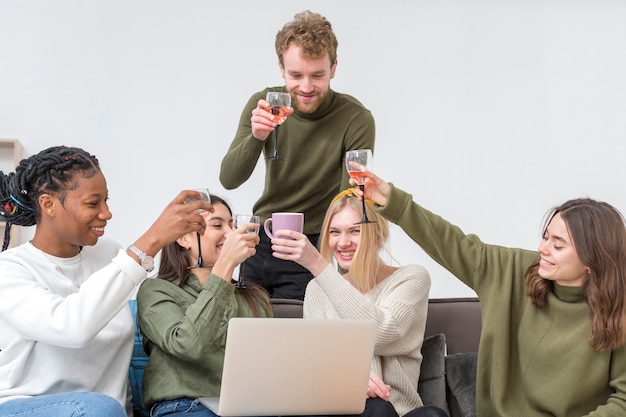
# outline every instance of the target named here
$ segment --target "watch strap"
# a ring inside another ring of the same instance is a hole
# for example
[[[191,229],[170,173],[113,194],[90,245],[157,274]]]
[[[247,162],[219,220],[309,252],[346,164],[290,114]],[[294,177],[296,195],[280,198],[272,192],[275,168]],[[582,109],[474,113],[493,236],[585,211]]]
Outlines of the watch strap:
[[[154,262],[153,258],[142,251],[134,245],[130,245],[127,249],[138,257],[141,265],[147,272],[151,272],[154,268]]]

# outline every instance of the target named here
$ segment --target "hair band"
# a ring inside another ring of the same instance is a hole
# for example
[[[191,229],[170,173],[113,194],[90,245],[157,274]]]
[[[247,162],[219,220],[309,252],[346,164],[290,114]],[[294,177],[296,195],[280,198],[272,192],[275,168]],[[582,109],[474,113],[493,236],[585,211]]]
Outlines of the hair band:
[[[18,200],[10,193],[9,195],[11,199],[12,200],[19,206],[24,209],[29,211],[33,211],[33,209],[29,207],[28,207],[23,204]]]
[[[345,197],[353,197],[357,198],[360,197],[356,193],[353,188],[349,188],[345,190],[336,195],[331,202],[331,204],[338,200],[339,199]],[[371,200],[367,199],[365,199],[366,204],[373,208],[375,207],[375,203]]]

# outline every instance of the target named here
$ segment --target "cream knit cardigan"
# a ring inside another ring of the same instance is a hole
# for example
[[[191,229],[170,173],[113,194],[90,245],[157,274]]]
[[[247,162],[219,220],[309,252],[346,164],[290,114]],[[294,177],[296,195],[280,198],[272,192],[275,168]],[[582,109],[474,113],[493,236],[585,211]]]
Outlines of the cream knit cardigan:
[[[374,356],[372,360],[371,371],[381,377],[384,382],[392,387],[390,401],[400,416],[423,404],[416,389],[422,359],[421,350],[426,322],[430,282],[430,277],[425,268],[417,265],[408,265],[399,268],[366,294],[362,294],[347,281],[333,266],[329,265],[322,273],[308,284],[304,301],[304,318],[351,319],[372,319],[378,323],[375,342]]]

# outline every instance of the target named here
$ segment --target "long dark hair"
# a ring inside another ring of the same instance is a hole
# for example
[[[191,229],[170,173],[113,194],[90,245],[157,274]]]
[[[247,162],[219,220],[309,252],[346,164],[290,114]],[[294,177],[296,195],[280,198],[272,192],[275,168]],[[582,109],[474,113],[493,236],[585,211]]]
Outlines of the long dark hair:
[[[597,351],[610,351],[623,345],[626,341],[626,227],[624,218],[618,210],[606,203],[585,198],[570,200],[552,210],[547,215],[542,231],[545,235],[547,227],[558,212],[567,226],[578,256],[583,264],[589,269],[588,279],[584,285],[584,295],[589,308],[591,327],[590,343]],[[538,259],[526,271],[526,290],[534,305],[542,309],[547,301],[547,295],[552,290],[554,283],[538,275]]]
[[[12,225],[29,226],[37,224],[41,217],[41,212],[38,201],[39,197],[45,193],[54,194],[63,205],[67,190],[75,189],[78,185],[77,179],[78,175],[88,179],[101,170],[97,158],[80,148],[63,146],[54,146],[46,149],[20,162],[15,171],[8,174],[0,171],[0,216],[6,223],[2,251],[8,248],[10,241],[10,230]]]
[[[183,287],[190,274],[189,266],[191,265],[188,251],[183,247],[174,241],[162,249],[158,277],[159,279],[163,279],[177,284],[178,286]],[[246,283],[246,286],[241,288],[235,286],[235,291],[241,294],[255,316],[260,316],[262,311],[266,317],[271,315],[272,309],[269,299],[269,295],[263,287],[250,283]],[[228,203],[221,197],[214,195],[210,195],[210,202],[213,204],[220,204],[224,205],[232,217],[232,211]]]

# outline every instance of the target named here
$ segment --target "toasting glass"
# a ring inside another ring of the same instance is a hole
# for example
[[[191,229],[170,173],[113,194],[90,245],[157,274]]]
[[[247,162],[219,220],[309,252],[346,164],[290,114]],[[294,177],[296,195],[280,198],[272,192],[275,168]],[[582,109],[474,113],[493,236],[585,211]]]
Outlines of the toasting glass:
[[[369,149],[361,149],[359,150],[351,150],[346,152],[345,159],[346,167],[349,175],[356,180],[361,191],[364,191],[365,187],[365,175],[364,170],[365,168],[372,169],[373,161],[372,151]],[[362,224],[375,222],[368,219],[366,212],[366,206],[365,199],[363,196],[362,203],[363,212],[361,221],[355,224]]]
[[[201,241],[201,237],[200,233],[197,233],[198,255],[197,263],[187,268],[189,269],[200,268],[208,267],[210,265],[205,265],[203,262],[202,256]],[[210,196],[208,188],[202,188],[193,190],[201,194],[201,201],[210,201]],[[199,200],[195,198],[191,198],[184,201],[187,203]],[[203,214],[204,210],[200,210],[199,214]]]
[[[246,230],[246,233],[259,233],[260,224],[260,220],[258,216],[253,215],[241,214],[235,214],[234,219],[234,227],[238,228],[245,224],[250,223],[256,223],[258,226],[254,228]],[[236,288],[246,288],[244,281],[243,270],[244,266],[242,262],[239,267],[239,278],[236,284]]]
[[[273,116],[273,120],[277,125],[274,132],[273,147],[273,152],[271,156],[266,159],[271,160],[279,160],[281,159],[278,154],[277,142],[279,127],[287,118],[289,109],[291,106],[291,97],[289,93],[283,92],[268,92],[265,99],[270,103],[270,107],[268,110]]]

